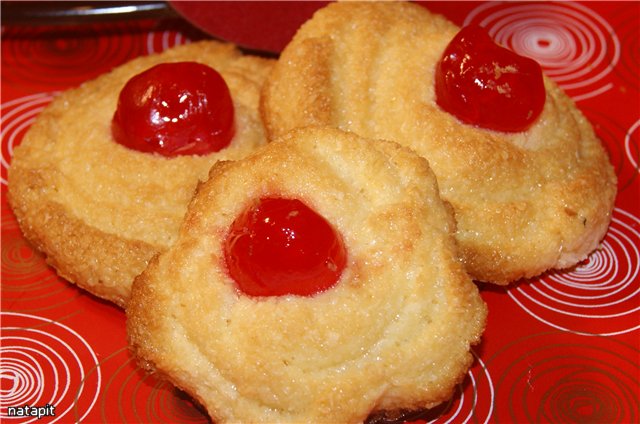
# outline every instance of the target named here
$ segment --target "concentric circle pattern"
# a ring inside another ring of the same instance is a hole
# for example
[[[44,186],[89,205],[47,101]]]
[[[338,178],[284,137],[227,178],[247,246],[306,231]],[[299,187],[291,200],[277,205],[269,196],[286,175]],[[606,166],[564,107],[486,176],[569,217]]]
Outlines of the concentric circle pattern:
[[[102,423],[119,422],[190,423],[208,423],[206,416],[199,410],[188,396],[174,388],[168,383],[156,379],[151,375],[137,368],[134,359],[130,356],[127,347],[117,350],[101,361],[98,368],[92,371],[101,370],[110,377],[106,380],[98,402]]]
[[[53,406],[55,415],[43,416],[40,421],[35,416],[29,419],[21,418],[19,422],[66,422],[82,420],[94,406],[101,383],[101,375],[100,370],[90,376],[86,372],[96,366],[97,357],[93,350],[80,334],[63,324],[33,315],[8,312],[2,312],[2,329],[0,353],[0,377],[2,381],[0,396],[0,419],[7,420],[14,418],[10,414],[10,409],[16,407],[40,407]]]
[[[1,146],[2,151],[1,162],[2,166],[1,171],[1,184],[7,185],[7,170],[9,166],[14,147],[18,145],[26,132],[37,116],[53,99],[54,94],[48,93],[42,93],[19,98],[8,101],[0,106],[1,116],[0,126],[1,126]]]
[[[76,28],[23,26],[11,28],[12,43],[3,43],[2,55],[3,67],[3,80],[9,83],[27,85],[38,91],[61,90],[76,86],[85,81],[94,78],[131,58],[144,54],[142,37],[138,37],[133,23],[123,22],[117,26],[107,28],[85,26]]]
[[[543,422],[584,423],[630,423],[639,421],[640,402],[638,398],[640,365],[638,361],[640,352],[636,346],[632,346],[603,337],[588,337],[562,332],[529,335],[519,339],[508,345],[487,362],[509,364],[498,374],[494,374],[496,397],[502,406],[494,411],[492,422],[538,423]]]
[[[640,119],[633,123],[627,132],[625,136],[624,141],[625,152],[629,161],[634,169],[636,173],[640,173],[640,145],[639,141],[640,135]]]
[[[0,287],[2,291],[3,310],[10,310],[14,312],[40,312],[53,309],[62,309],[80,296],[81,292],[65,281],[58,277],[52,269],[48,267],[42,254],[36,251],[22,236],[20,230],[13,214],[9,209],[2,209],[2,241],[1,258],[2,280]]]
[[[495,400],[493,384],[490,373],[482,359],[473,351],[476,361],[476,365],[467,373],[467,377],[458,387],[456,394],[448,404],[442,406],[436,410],[437,414],[429,413],[421,418],[425,420],[429,423],[438,424],[463,423],[489,423],[491,418]]]
[[[393,424],[418,421],[433,424],[466,423],[486,423],[490,422],[495,401],[493,383],[489,371],[480,357],[472,350],[476,361],[475,365],[469,370],[465,379],[457,387],[455,394],[450,401],[430,410],[399,413],[399,417],[393,417],[374,415],[368,418],[365,424]]]
[[[533,58],[539,62],[547,75],[557,82],[575,101],[596,96],[612,88],[613,84],[605,78],[620,60],[621,49],[619,40],[613,28],[600,16],[591,9],[575,2],[535,3],[488,2],[480,5],[467,16],[465,23],[475,22],[487,28],[496,41],[522,55]]]
[[[49,270],[41,254],[37,252],[21,237],[21,233],[15,218],[9,209],[2,209],[2,221],[3,237],[1,263],[2,273],[3,279],[2,283],[3,295],[5,295],[4,291],[15,285],[20,285],[21,289],[25,287],[21,283],[28,284],[35,279],[38,279],[47,275]]]
[[[591,254],[589,258],[570,271],[557,271],[551,272],[529,283],[523,283],[507,291],[508,295],[525,311],[534,318],[552,327],[578,333],[587,334],[612,335],[630,332],[640,328],[640,303],[636,302],[640,294],[640,219],[620,209],[615,209],[609,231],[602,243],[601,248]],[[629,320],[621,319],[625,317],[634,318]]]
[[[614,71],[617,76],[621,78],[625,85],[637,91],[640,89],[640,78],[638,78],[638,69],[640,69],[640,38],[638,30],[638,17],[640,14],[636,4],[635,14],[630,12],[624,7],[617,8],[615,12],[610,14],[607,19],[615,29],[621,44],[625,46],[625,50],[621,57],[619,65],[615,67]]]
[[[592,108],[583,107],[582,110],[586,117],[591,121],[598,136],[606,147],[612,164],[615,170],[618,180],[618,191],[621,192],[637,187],[633,183],[638,179],[640,172],[638,165],[640,156],[639,130],[640,120],[635,122],[630,128],[623,125],[610,113]]]
[[[489,308],[489,320],[481,343],[474,352],[475,362],[449,402],[428,411],[412,412],[393,419],[371,416],[369,424],[412,422],[421,424],[519,422],[640,423],[640,210],[638,200],[640,177],[640,40],[637,2],[460,2],[454,6],[440,2],[425,2],[426,8],[437,7],[457,24],[476,22],[487,27],[498,42],[541,63],[546,73],[576,101],[607,149],[618,178],[618,195],[610,229],[598,250],[573,269],[550,273],[507,289],[480,287]],[[206,414],[185,394],[140,369],[127,350],[123,311],[84,294],[58,276],[24,238],[7,203],[7,177],[13,151],[43,108],[61,91],[94,78],[135,57],[155,53],[207,36],[181,20],[145,21],[132,20],[76,27],[14,26],[2,28],[1,177],[2,232],[0,300],[0,422],[13,423],[85,422],[90,423],[209,423]],[[8,417],[8,407],[55,406],[55,416],[31,417]]]
[[[146,50],[147,54],[159,53],[167,49],[177,46],[189,43],[191,40],[180,32],[165,30],[164,31],[152,32],[147,35],[146,40]]]
[[[52,310],[64,311],[64,308],[79,298],[82,294],[79,290],[58,276],[52,270],[47,270],[36,278],[15,280],[3,278],[2,287],[3,304],[8,306],[3,306],[3,310],[10,310],[14,312],[34,313],[36,312],[41,313]],[[23,252],[16,252],[16,255],[23,255],[26,250],[25,248],[19,249]],[[6,246],[3,242],[3,257],[8,256],[5,251]],[[28,255],[36,256],[37,254],[29,250]],[[5,270],[5,262],[3,261],[3,273]]]

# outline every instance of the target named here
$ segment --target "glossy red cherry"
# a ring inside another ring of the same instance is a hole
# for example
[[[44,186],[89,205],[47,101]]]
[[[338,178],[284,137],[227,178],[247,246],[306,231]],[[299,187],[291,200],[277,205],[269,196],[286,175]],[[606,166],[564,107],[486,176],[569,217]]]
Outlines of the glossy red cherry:
[[[159,64],[131,78],[122,89],[112,123],[112,133],[115,140],[126,147],[143,152],[155,152],[165,156],[190,155],[203,155],[220,150],[228,146],[235,132],[233,104],[229,90],[224,80],[217,71],[205,65],[194,62],[176,62]]]
[[[327,290],[338,281],[346,264],[347,253],[340,234],[321,216],[297,199],[274,198],[266,197],[258,200],[237,217],[230,228],[223,245],[228,272],[243,293],[253,296],[277,296],[292,295],[309,296]]]
[[[519,55],[495,43],[485,29],[479,26],[473,25],[462,28],[446,48],[436,68],[435,83],[436,101],[441,108],[466,123],[488,129],[506,132],[520,132],[530,127],[540,114],[544,106],[546,96],[541,67],[534,60]]]

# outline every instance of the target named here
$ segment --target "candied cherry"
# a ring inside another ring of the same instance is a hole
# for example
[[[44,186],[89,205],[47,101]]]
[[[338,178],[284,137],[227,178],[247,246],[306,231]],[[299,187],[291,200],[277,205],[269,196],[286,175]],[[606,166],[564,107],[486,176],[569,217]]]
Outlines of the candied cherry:
[[[530,127],[540,114],[544,106],[546,95],[541,68],[537,62],[496,44],[485,29],[475,24],[462,28],[446,48],[436,68],[435,82],[436,102],[444,110],[466,123],[488,129],[506,132],[520,132]]]
[[[274,197],[264,197],[256,201],[241,213],[233,222],[223,244],[224,254],[229,274],[236,283],[240,291],[251,296],[277,296],[292,295],[309,296],[325,291],[337,283],[346,264],[347,253],[341,236],[325,219],[299,200]]]
[[[228,88],[223,78],[218,72],[206,65],[194,62],[177,62],[159,64],[131,78],[120,92],[117,108],[112,121],[112,133],[115,140],[126,147],[143,152],[154,152],[169,157],[180,155],[203,155],[221,150],[229,145],[235,131],[233,102]]]

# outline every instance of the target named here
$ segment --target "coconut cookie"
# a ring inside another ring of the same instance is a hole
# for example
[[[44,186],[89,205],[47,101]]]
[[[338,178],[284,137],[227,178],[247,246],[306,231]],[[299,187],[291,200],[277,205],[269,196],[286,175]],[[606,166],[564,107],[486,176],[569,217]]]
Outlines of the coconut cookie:
[[[457,259],[450,211],[440,199],[434,175],[423,158],[393,142],[374,142],[330,128],[309,128],[292,131],[243,160],[216,164],[190,204],[179,238],[172,247],[152,260],[148,268],[135,280],[126,316],[131,348],[145,367],[160,374],[201,402],[215,422],[362,422],[370,413],[432,407],[450,398],[472,362],[469,346],[478,342],[484,327],[486,309],[479,293]]]
[[[204,41],[173,48],[162,53],[135,59],[98,78],[60,95],[43,111],[15,150],[9,175],[9,200],[26,238],[47,255],[48,262],[65,278],[96,295],[122,306],[126,304],[134,277],[141,272],[154,254],[167,248],[174,240],[188,203],[199,180],[205,178],[211,165],[220,160],[239,159],[265,143],[264,131],[258,111],[260,89],[273,62],[265,59],[243,55],[231,45],[210,41]]]
[[[269,137],[276,137],[298,126],[329,125],[370,138],[394,140],[427,158],[438,180],[441,196],[453,206],[457,227],[456,236],[466,269],[474,279],[501,284],[539,274],[551,268],[566,268],[575,265],[596,248],[608,228],[616,192],[616,178],[606,153],[588,121],[557,85],[543,75],[537,63],[496,45],[481,27],[459,28],[441,16],[433,14],[418,5],[399,2],[338,2],[318,11],[299,31],[284,51],[264,87],[261,108]]]

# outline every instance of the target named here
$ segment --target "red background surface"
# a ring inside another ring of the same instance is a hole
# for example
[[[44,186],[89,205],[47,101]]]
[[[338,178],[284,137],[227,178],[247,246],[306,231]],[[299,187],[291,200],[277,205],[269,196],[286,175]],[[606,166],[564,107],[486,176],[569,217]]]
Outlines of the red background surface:
[[[426,422],[640,422],[640,220],[638,164],[640,160],[640,4],[636,2],[534,3],[420,2],[461,25],[474,20],[489,28],[496,40],[541,62],[546,73],[560,84],[590,120],[608,150],[618,177],[619,192],[611,226],[599,250],[571,271],[550,273],[503,288],[480,286],[491,313],[482,344],[473,351],[477,360],[451,402],[420,417]],[[33,422],[37,419],[11,419],[6,416],[8,406],[55,404],[56,417],[44,417],[39,422],[208,422],[205,416],[182,394],[138,370],[127,350],[123,311],[85,293],[61,279],[24,240],[6,200],[6,178],[12,151],[36,116],[57,93],[95,77],[132,58],[206,37],[182,20],[133,21],[77,27],[3,26],[2,47],[2,257],[0,375],[0,417],[8,422]],[[209,3],[211,14],[225,17],[214,26],[222,36],[252,47],[280,48],[309,10],[288,5],[253,5]],[[266,12],[270,19],[257,18]]]

